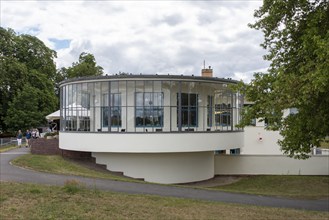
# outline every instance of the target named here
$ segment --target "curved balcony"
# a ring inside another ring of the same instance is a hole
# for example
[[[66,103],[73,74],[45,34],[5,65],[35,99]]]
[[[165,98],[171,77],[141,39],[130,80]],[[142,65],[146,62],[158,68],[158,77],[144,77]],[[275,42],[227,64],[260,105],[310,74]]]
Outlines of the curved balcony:
[[[243,137],[243,132],[219,132],[215,133],[199,132],[190,133],[190,132],[183,133],[176,132],[178,133],[89,133],[67,132],[60,132],[60,138],[59,145],[61,149],[80,151],[97,152],[126,153],[163,153],[186,152],[197,152],[222,150],[242,147]]]

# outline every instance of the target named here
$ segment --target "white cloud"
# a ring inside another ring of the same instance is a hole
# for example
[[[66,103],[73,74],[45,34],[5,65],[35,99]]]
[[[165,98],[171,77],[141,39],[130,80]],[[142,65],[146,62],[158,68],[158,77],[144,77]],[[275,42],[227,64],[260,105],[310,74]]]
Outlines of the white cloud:
[[[234,72],[234,74],[233,78],[237,80],[241,80],[247,83],[248,83],[252,80],[253,76],[254,73],[261,72],[265,73],[267,72],[267,68],[263,68],[259,69],[253,69],[252,71],[242,72]]]
[[[57,49],[58,57],[56,61],[58,67],[68,66],[77,61],[80,53],[85,51],[95,55],[97,63],[104,68],[105,73],[116,73],[120,71],[135,73],[156,74],[176,74],[199,75],[204,61],[214,69],[215,76],[249,80],[252,76],[253,71],[266,68],[269,64],[261,59],[265,53],[259,45],[263,40],[261,33],[247,27],[248,23],[253,22],[253,13],[262,3],[258,1],[137,1],[2,1],[1,6],[1,26],[13,28],[17,33],[25,33],[33,35],[44,41],[46,45],[53,49]],[[71,43],[68,48],[56,48],[55,39],[59,41],[67,41]]]

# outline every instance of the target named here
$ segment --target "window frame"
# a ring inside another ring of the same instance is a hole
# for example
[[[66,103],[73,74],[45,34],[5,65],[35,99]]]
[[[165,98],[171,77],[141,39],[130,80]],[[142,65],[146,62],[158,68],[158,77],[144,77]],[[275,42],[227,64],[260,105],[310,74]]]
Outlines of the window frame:
[[[122,100],[121,93],[110,93],[110,97],[109,98],[109,93],[103,93],[102,96],[102,101],[103,105],[101,107],[101,122],[102,128],[108,128],[109,126],[115,128],[122,127]],[[117,115],[119,116],[118,123],[112,123],[112,118]],[[114,111],[120,112],[118,114],[114,114]]]
[[[164,124],[164,93],[162,92],[135,92],[135,127],[138,128],[162,128]],[[147,118],[152,118],[152,119],[148,121],[152,122],[149,124],[145,123]],[[155,117],[159,119],[157,124],[154,124],[154,121]],[[137,118],[138,116],[142,116],[140,118],[139,123],[137,123]],[[147,98],[151,98],[150,99],[148,105],[147,104]],[[155,100],[155,94],[157,94],[157,99]],[[139,103],[139,98],[141,101],[141,103]],[[155,101],[156,103],[158,105],[154,105]],[[138,98],[139,94],[140,95],[142,96]],[[157,115],[157,117],[153,116]],[[160,104],[159,102],[160,99]]]
[[[184,93],[180,92],[182,93],[177,93],[177,127],[181,126],[181,128],[197,128],[198,126],[198,122],[199,106],[198,102],[199,94],[197,93]],[[195,105],[191,105],[191,96],[195,94],[194,101]],[[184,104],[183,101],[185,97],[182,96],[188,95],[187,96],[187,104]],[[184,122],[187,117],[187,122],[188,123],[184,123]],[[192,124],[193,121],[196,124]],[[191,114],[194,113],[194,116]],[[184,116],[188,115],[185,118]],[[194,119],[194,120],[191,119],[195,118]],[[181,120],[181,122],[178,121]],[[181,100],[180,102],[178,101]],[[180,116],[178,115],[181,114]]]

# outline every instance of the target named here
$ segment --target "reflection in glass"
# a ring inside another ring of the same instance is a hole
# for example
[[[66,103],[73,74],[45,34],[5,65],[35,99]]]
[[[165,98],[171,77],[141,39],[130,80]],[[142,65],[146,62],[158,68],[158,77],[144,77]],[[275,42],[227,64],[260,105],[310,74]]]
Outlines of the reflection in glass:
[[[139,79],[135,79],[86,82],[80,83],[76,82],[62,86],[60,98],[61,104],[61,130],[66,131],[89,131],[93,132],[104,131],[108,132],[119,131],[131,132],[160,131],[166,132],[195,131],[207,131],[239,130],[235,126],[241,119],[241,110],[243,101],[243,97],[239,94],[235,94],[226,86],[221,82],[201,82],[176,79],[172,80],[168,79],[163,81],[144,78]]]
[[[136,127],[162,127],[163,125],[163,93],[156,93],[146,92],[144,93],[136,92],[135,96],[136,98],[136,104],[135,113],[136,117],[135,124]]]
[[[102,115],[102,126],[104,127],[108,127],[110,122],[111,127],[112,126],[121,126],[121,94],[119,93],[111,93],[110,96],[110,98],[108,94],[103,94],[103,98]],[[109,122],[109,118],[110,116],[110,120]],[[110,106],[109,104],[110,102]]]

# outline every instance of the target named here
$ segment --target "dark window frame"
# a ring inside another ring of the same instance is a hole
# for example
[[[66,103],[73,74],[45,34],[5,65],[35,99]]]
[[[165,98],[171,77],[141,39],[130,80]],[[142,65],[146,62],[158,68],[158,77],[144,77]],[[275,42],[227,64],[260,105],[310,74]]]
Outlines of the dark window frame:
[[[108,95],[109,93],[103,93],[102,96],[103,105],[101,108],[101,123],[103,128],[109,127],[109,123],[113,128],[121,127],[122,125],[122,100],[121,93],[110,93],[110,98]],[[105,102],[106,103],[108,104],[106,106]]]
[[[197,93],[177,93],[177,127],[180,128],[186,127],[189,128],[197,128],[198,126],[198,107],[199,109],[198,102],[198,98],[199,94]],[[190,98],[194,96],[194,98]]]
[[[135,92],[135,127],[138,128],[162,128],[164,123],[163,121],[164,119],[164,93],[162,92]],[[158,123],[155,124],[153,120],[157,119]],[[141,99],[141,103],[139,103],[139,102],[140,97]],[[148,97],[150,99],[147,104]],[[155,100],[155,96],[156,94],[157,98]],[[139,98],[137,97],[141,95]]]

